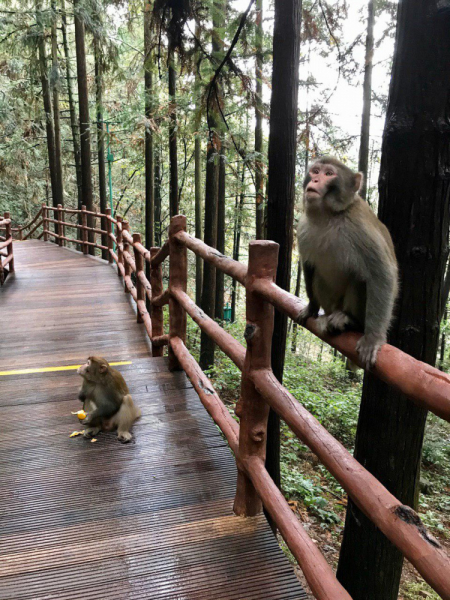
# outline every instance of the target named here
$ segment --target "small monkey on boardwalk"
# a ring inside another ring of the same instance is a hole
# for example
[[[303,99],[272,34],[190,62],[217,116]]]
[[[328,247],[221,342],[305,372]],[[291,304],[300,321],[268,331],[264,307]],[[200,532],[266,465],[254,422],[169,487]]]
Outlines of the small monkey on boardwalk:
[[[133,424],[141,415],[140,409],[135,406],[126,383],[120,372],[112,368],[104,358],[92,356],[88,358],[87,362],[77,369],[77,373],[82,376],[83,380],[78,397],[84,404],[84,410],[89,414],[83,422],[87,427],[84,432],[86,437],[94,436],[101,430],[111,430],[117,428],[119,441],[129,442],[132,437],[130,430]]]
[[[323,157],[313,163],[304,182],[304,214],[298,224],[298,242],[309,303],[299,316],[299,322],[304,323],[308,317],[317,317],[321,307],[326,314],[317,319],[321,333],[339,333],[347,329],[356,329],[365,333],[356,345],[359,357],[366,370],[375,364],[378,350],[385,342],[398,289],[398,270],[393,243],[389,232],[358,194],[362,181],[362,174],[353,172],[334,157]]]

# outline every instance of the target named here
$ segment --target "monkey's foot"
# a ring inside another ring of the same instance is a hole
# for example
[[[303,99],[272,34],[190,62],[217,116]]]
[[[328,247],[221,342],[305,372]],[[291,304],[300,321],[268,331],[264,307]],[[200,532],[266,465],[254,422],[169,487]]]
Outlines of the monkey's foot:
[[[341,333],[354,324],[353,320],[345,313],[341,311],[336,311],[328,316],[328,321],[326,329],[329,334],[335,335]]]
[[[118,433],[118,438],[121,442],[126,443],[130,442],[132,438],[132,434],[131,433],[126,431],[126,432],[121,431],[119,432]]]
[[[315,306],[310,303],[302,309],[299,314],[296,320],[297,324],[303,325],[306,323],[307,319],[311,317],[316,318],[318,315],[318,310]]]
[[[91,438],[95,436],[99,433],[100,429],[100,427],[91,428],[87,427],[85,429],[83,434],[85,438]]]
[[[357,342],[356,347],[359,357],[364,368],[367,370],[374,366],[376,361],[378,352],[381,346],[385,343],[384,339],[374,335],[375,334],[366,334]]]
[[[321,335],[325,335],[328,331],[329,316],[325,315],[322,315],[315,320],[315,326],[317,330],[318,335],[323,336]]]

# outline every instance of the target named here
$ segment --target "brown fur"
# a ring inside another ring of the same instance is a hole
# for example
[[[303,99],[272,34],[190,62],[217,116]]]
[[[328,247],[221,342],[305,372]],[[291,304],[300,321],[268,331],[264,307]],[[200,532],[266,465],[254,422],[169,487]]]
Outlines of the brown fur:
[[[104,358],[92,356],[88,358],[86,364],[80,367],[77,372],[83,377],[83,383],[79,393],[79,399],[84,402],[85,409],[89,416],[82,422],[88,426],[85,430],[85,435],[89,436],[96,435],[100,430],[109,431],[117,428],[118,438],[122,441],[130,441],[132,437],[130,430],[133,424],[141,415],[140,409],[135,406],[126,383],[121,373],[111,367]]]

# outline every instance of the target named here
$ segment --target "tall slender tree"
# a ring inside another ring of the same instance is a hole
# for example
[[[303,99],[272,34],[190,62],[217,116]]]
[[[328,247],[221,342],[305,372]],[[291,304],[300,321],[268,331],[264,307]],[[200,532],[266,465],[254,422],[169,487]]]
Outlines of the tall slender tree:
[[[263,239],[264,235],[264,176],[262,156],[263,150],[262,109],[262,80],[263,50],[262,46],[263,38],[262,18],[263,16],[263,5],[262,0],[256,0],[256,7],[255,22],[256,30],[255,34],[256,38],[256,65],[255,69],[256,83],[255,110],[255,144],[256,166],[255,178],[256,196],[256,239]]]
[[[103,115],[103,58],[101,48],[101,41],[98,37],[94,35],[94,53],[95,71],[96,93],[97,140],[97,152],[98,162],[99,184],[99,194],[100,212],[104,214],[107,207],[107,196],[106,183],[105,160],[104,128]],[[102,234],[102,245],[107,246],[108,240],[106,234]],[[102,259],[108,259],[108,250],[102,250]]]
[[[69,104],[70,123],[71,127],[75,166],[76,172],[78,207],[80,210],[83,203],[82,198],[82,186],[81,163],[80,151],[79,126],[76,114],[76,110],[72,84],[71,60],[67,32],[67,17],[66,13],[65,0],[61,0],[61,26],[63,38],[63,44],[65,61],[66,81]]]
[[[267,238],[280,244],[276,284],[289,292],[290,286],[295,193],[295,175],[297,132],[297,120],[300,44],[301,18],[302,4],[301,0],[275,0],[275,16],[273,42],[273,58],[272,91],[270,110],[270,126],[268,160],[268,197],[267,220]],[[272,371],[281,383],[283,376],[287,330],[287,317],[276,310],[272,346]],[[269,417],[266,466],[276,484],[280,485],[279,446],[279,420],[275,412],[271,411]]]
[[[175,57],[173,46],[169,40],[169,66],[168,70],[169,88],[170,107],[169,114],[169,144],[170,166],[170,215],[173,216],[179,214],[179,200],[178,177],[177,136],[177,115],[176,92],[176,80]]]
[[[60,106],[59,98],[60,80],[60,72],[58,56],[58,49],[57,28],[58,14],[56,8],[56,1],[52,0],[51,4],[52,14],[51,39],[52,69],[52,74],[51,81],[52,85],[53,107],[53,113],[55,140],[55,163],[58,203],[64,205],[63,180],[61,146]]]
[[[202,167],[201,136],[196,131],[194,152],[195,174],[194,189],[195,187],[195,234],[198,239],[202,239],[202,175],[201,177]],[[201,257],[196,255],[196,303],[200,305],[201,299],[203,276],[203,261]],[[200,75],[198,66],[195,72],[196,108],[196,115],[200,114]],[[197,21],[196,28],[196,35],[197,41],[200,37],[200,26]],[[196,64],[199,65],[200,61],[200,50],[198,47],[196,55]],[[196,129],[199,127],[197,123]]]
[[[370,129],[371,107],[372,81],[373,56],[374,48],[374,25],[375,19],[374,0],[369,0],[368,7],[368,17],[365,56],[364,83],[363,84],[363,105],[359,154],[358,170],[364,174],[363,184],[360,193],[361,197],[366,198],[367,188],[369,157]]]
[[[81,0],[74,0],[74,11],[75,33],[77,73],[79,108],[81,163],[82,173],[82,193],[83,201],[88,211],[93,211],[93,206],[92,173],[91,162],[90,123],[88,90],[86,64],[85,35],[85,28],[82,16],[82,4]],[[93,227],[93,219],[89,214],[88,219],[89,226]],[[93,234],[89,231],[89,241],[93,242]],[[93,246],[89,246],[89,252],[94,255],[94,250]]]
[[[441,296],[448,253],[450,186],[450,130],[448,126],[450,87],[448,68],[450,61],[450,13],[439,0],[418,3],[413,0],[403,0],[399,3],[396,44],[385,127],[383,137],[379,184],[379,216],[391,232],[398,259],[401,283],[395,318],[390,335],[391,343],[421,361],[434,365],[438,346],[441,309]],[[355,458],[376,477],[404,504],[414,506],[426,416],[426,411],[416,406],[407,398],[367,372],[364,383],[355,447]],[[361,512],[353,502],[349,502],[337,576],[355,600],[366,600],[368,596],[385,600],[396,600],[404,557]]]
[[[220,155],[222,142],[219,131],[220,116],[219,105],[221,98],[220,85],[213,76],[210,92],[207,98],[207,112],[209,135],[207,150],[207,159],[205,189],[205,220],[204,235],[205,243],[215,248],[217,247],[218,209],[218,202]],[[216,269],[206,261],[204,265],[201,308],[209,316],[214,317],[215,313],[216,289]],[[214,0],[213,7],[212,53],[215,64],[219,65],[223,44],[221,32],[224,5],[223,0]],[[203,370],[211,368],[214,364],[215,344],[209,336],[202,331],[201,336],[200,365]]]
[[[43,101],[46,120],[46,135],[48,159],[52,196],[53,206],[57,206],[60,201],[58,190],[59,190],[57,178],[55,154],[55,139],[50,89],[48,76],[44,25],[42,11],[42,4],[41,0],[36,0],[35,5],[37,28],[39,33],[38,42],[38,48],[39,64]]]
[[[151,60],[151,6],[149,0],[144,0],[144,82],[145,104],[145,115],[147,120],[145,132],[145,233],[146,247],[151,248],[154,244],[154,164],[153,133],[149,123],[152,116],[153,82]],[[147,262],[147,276],[150,275],[149,270],[150,266]]]
[[[226,157],[225,144],[222,144],[220,155],[218,187],[218,202],[217,217],[218,221],[217,230],[217,250],[224,255],[225,251],[225,228],[226,190]],[[218,269],[216,272],[216,287],[215,310],[215,317],[222,322],[224,315],[223,306],[224,308],[224,273]]]

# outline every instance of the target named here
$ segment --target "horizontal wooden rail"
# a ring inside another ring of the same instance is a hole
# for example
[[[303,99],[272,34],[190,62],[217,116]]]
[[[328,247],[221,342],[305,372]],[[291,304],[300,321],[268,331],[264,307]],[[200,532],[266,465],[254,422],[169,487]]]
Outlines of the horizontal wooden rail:
[[[183,231],[177,234],[177,239],[196,254],[228,275],[245,285],[245,283],[247,272],[247,267],[240,263],[222,254],[215,249],[208,246],[203,242]]]
[[[198,324],[201,329],[214,340],[223,351],[236,365],[241,370],[243,369],[246,349],[232,336],[227,332],[215,321],[206,315],[186,293],[176,288],[171,294],[179,303],[194,321]]]
[[[4,241],[1,241],[0,244],[0,250],[1,250],[8,247],[12,242],[12,237],[10,236],[9,238]]]

